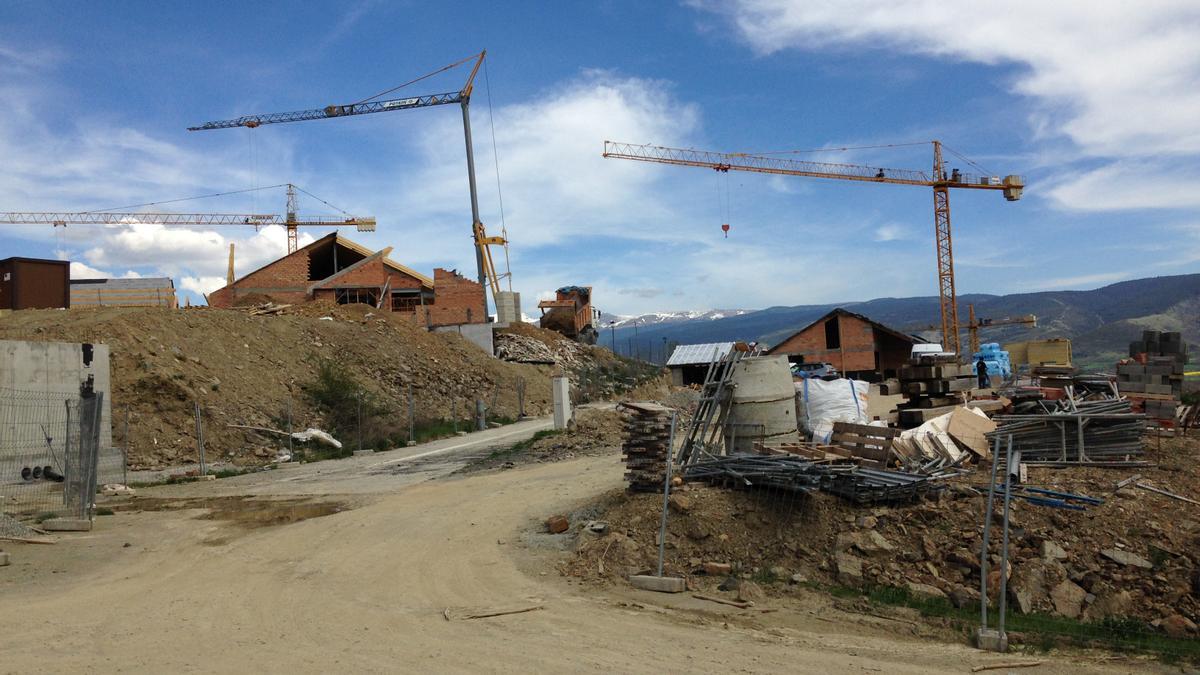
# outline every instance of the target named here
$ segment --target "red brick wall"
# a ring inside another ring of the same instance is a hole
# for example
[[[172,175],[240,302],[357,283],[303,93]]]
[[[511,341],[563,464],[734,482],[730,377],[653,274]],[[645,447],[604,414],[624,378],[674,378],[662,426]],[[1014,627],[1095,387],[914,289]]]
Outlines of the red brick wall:
[[[871,371],[875,370],[875,354],[876,348],[873,328],[871,324],[855,317],[835,315],[840,325],[840,349],[826,349],[826,332],[824,322],[813,325],[804,331],[787,339],[770,350],[770,354],[802,355],[806,363],[824,362],[832,365],[842,372]]]
[[[427,307],[431,326],[436,326],[469,323],[486,323],[487,317],[484,309],[485,291],[480,284],[452,271],[437,268],[434,272],[434,291],[435,297],[433,305]]]
[[[290,303],[304,302],[307,298],[307,289],[309,266],[308,251],[301,250],[284,257],[258,270],[235,282],[232,288],[227,286],[208,295],[209,306],[230,308],[238,297],[253,293],[268,296],[279,302]]]

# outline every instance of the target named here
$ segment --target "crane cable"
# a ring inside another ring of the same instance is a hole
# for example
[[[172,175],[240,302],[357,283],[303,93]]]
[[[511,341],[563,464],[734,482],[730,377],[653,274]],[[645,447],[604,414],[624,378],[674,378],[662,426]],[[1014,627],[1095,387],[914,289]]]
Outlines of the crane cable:
[[[121,211],[129,209],[138,208],[217,197],[256,192],[259,191],[287,187],[287,183],[268,186],[249,188],[195,196],[145,203],[82,211],[77,213],[100,213],[112,211]],[[299,186],[293,185],[297,190],[335,210],[345,215],[350,215],[349,213],[310,192]]]
[[[446,71],[454,68],[480,56],[480,54],[474,54],[431,72],[362,100],[354,103],[351,105],[359,105],[374,100],[408,86],[429,78]]]
[[[490,79],[487,62],[485,58],[483,65],[486,92],[487,96],[490,128],[497,187],[498,198],[501,223],[501,233],[505,243],[503,248],[505,257],[505,274],[508,278],[509,291],[512,291],[512,281],[508,247],[507,243],[508,239],[502,190],[498,150],[494,124],[494,112],[490,87]]]

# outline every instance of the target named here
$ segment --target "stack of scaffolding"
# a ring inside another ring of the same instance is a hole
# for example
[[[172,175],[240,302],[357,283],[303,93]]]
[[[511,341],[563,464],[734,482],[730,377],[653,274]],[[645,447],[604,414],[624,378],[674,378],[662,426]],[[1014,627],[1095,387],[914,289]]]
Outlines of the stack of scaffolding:
[[[670,450],[671,428],[671,408],[648,402],[622,402],[619,407],[623,417],[623,437],[622,454],[626,469],[625,476],[628,492],[659,492],[663,490],[667,461]]]
[[[997,416],[994,420],[1000,423],[996,430],[987,434],[991,443],[998,437],[1004,448],[1010,435],[1013,439],[1013,449],[1021,451],[1021,460],[1026,463],[1048,465],[1081,465],[1135,466],[1145,464],[1138,459],[1142,454],[1146,415],[1132,413],[1130,401],[1123,399],[1082,401],[1066,399],[1060,403],[1058,408],[1046,414]]]

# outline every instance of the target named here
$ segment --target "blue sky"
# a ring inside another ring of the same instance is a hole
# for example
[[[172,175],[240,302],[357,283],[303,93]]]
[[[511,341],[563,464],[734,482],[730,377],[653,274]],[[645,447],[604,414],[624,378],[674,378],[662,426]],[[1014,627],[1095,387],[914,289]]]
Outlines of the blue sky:
[[[1025,200],[1009,204],[996,192],[958,191],[951,197],[959,293],[1095,287],[1123,279],[1200,271],[1200,9],[1195,3],[1013,2],[982,12],[966,3],[784,0],[558,3],[97,3],[8,1],[0,14],[0,211],[97,209],[292,182],[349,212],[377,216],[379,232],[345,234],[421,270],[474,267],[460,113],[450,106],[345,119],[197,133],[184,128],[208,120],[353,102],[485,48],[490,56],[471,103],[483,219],[492,232],[501,229],[492,122],[515,289],[522,292],[527,313],[558,285],[593,285],[597,306],[614,313],[804,304],[935,293],[931,195],[928,189],[706,171],[602,159],[604,139],[719,150],[761,152],[940,140],[995,173],[1026,176]],[[172,230],[141,224],[114,228],[7,225],[0,232],[0,255],[67,257],[80,275],[170,275],[192,298],[222,285],[228,241],[237,243],[239,275],[284,253],[282,231]],[[817,159],[926,169],[932,160],[928,145],[819,153]],[[166,206],[176,211],[283,212],[281,189]],[[413,94],[457,90],[466,73],[454,71],[404,90]],[[302,213],[333,213],[317,201],[301,200]]]

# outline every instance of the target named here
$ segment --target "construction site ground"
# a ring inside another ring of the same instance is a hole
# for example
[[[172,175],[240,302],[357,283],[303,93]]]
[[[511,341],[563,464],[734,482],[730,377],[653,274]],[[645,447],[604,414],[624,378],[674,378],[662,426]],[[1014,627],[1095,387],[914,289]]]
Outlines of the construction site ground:
[[[456,470],[550,427],[548,418],[536,418],[507,427],[377,455],[306,464],[225,479],[143,489],[134,497],[108,498],[92,532],[60,536],[56,546],[5,543],[14,561],[0,572],[0,647],[2,672],[99,671],[178,672],[480,671],[629,672],[665,671],[963,673],[973,666],[1033,659],[975,651],[960,638],[903,615],[885,616],[812,590],[765,599],[748,611],[693,598],[635,590],[623,583],[597,583],[561,573],[577,555],[578,526],[559,536],[546,533],[542,523],[549,514],[566,514],[574,525],[594,515],[607,496],[622,488],[619,451],[463,475]],[[1121,672],[1160,667],[1136,656],[1058,651],[1037,657],[1046,673]]]

